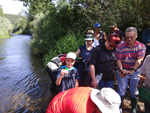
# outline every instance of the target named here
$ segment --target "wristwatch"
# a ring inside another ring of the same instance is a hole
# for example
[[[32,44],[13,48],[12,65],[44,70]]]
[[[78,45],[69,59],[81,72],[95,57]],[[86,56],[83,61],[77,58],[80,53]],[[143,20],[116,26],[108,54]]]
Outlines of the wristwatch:
[[[134,70],[135,73],[136,69],[132,67],[131,68],[130,70]]]

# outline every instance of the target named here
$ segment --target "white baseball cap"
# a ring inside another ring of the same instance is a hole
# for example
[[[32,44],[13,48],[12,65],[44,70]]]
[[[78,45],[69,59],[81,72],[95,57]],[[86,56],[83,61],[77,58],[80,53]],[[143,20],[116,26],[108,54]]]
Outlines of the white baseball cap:
[[[69,52],[66,57],[66,58],[70,58],[74,60],[76,59],[76,54],[73,52]]]
[[[102,113],[120,113],[119,108],[119,107],[121,103],[121,99],[117,92],[111,88],[102,88],[101,90],[95,89],[92,90],[90,96],[92,101],[95,103]]]

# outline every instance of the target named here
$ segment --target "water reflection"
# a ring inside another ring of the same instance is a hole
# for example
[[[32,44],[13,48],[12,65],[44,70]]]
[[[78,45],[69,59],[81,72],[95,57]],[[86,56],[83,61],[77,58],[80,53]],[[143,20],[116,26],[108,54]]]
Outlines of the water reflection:
[[[50,80],[46,71],[43,67],[42,64],[41,58],[37,57],[31,55],[30,47],[29,43],[31,39],[31,37],[26,35],[15,35],[14,37],[7,39],[0,39],[0,93],[0,113],[5,113],[12,112],[10,113],[16,112],[21,113],[38,112],[40,113],[45,111],[50,101],[50,98],[52,98],[52,95],[50,91]]]

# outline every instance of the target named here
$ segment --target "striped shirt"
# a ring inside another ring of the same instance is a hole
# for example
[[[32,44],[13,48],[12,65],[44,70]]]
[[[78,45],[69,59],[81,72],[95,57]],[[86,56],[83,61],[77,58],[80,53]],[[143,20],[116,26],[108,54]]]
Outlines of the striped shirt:
[[[136,41],[134,46],[133,47],[129,47],[127,43],[127,42],[119,44],[117,48],[116,49],[116,54],[117,60],[121,60],[122,64],[124,69],[129,69],[134,66],[135,62],[136,62],[138,57],[140,57],[144,58],[145,54],[146,48],[144,44],[138,41]]]

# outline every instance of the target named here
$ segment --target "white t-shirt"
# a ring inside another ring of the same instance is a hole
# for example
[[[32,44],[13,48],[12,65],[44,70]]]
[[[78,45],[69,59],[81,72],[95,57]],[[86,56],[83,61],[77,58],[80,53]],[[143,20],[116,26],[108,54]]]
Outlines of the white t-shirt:
[[[95,47],[99,45],[99,40],[98,40],[94,38],[94,42],[92,44],[93,47]]]

